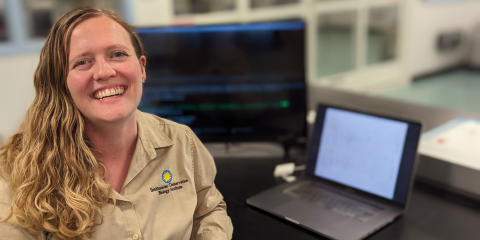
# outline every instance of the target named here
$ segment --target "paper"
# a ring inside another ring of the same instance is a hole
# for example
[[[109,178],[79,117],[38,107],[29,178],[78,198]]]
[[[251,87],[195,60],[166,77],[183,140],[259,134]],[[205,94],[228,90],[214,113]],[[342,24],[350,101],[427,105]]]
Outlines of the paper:
[[[419,153],[428,156],[473,169],[480,170],[480,121],[475,119],[460,119],[460,118],[451,121],[422,135],[421,141],[419,147]]]

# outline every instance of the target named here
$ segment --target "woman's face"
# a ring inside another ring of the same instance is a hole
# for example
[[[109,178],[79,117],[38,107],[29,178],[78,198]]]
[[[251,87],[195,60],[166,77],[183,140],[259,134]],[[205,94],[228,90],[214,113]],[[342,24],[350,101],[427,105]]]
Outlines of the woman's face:
[[[139,104],[142,93],[142,78],[146,78],[144,65],[146,61],[144,56],[137,58],[128,33],[121,25],[111,18],[103,16],[88,19],[78,24],[72,32],[70,41],[69,68],[67,79],[67,85],[76,106],[90,124],[124,121],[134,116],[135,110]]]

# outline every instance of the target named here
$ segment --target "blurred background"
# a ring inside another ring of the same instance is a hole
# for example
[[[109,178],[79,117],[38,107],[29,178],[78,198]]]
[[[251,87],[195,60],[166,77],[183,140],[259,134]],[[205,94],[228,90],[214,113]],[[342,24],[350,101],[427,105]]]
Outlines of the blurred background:
[[[0,0],[0,144],[17,131],[34,97],[33,74],[38,63],[39,53],[53,23],[64,13],[80,6],[89,6],[113,10],[118,13],[131,24],[138,28],[161,27],[184,25],[209,25],[297,20],[301,20],[306,24],[305,39],[306,52],[305,57],[306,78],[308,86],[320,86],[449,108],[480,112],[480,79],[480,73],[476,69],[480,64],[480,0],[475,0]]]

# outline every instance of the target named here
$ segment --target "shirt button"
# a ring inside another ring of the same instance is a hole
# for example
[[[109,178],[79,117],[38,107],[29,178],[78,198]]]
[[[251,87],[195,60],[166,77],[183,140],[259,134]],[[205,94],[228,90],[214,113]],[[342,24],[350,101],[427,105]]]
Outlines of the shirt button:
[[[137,240],[139,238],[138,234],[135,234],[131,237],[135,240]]]

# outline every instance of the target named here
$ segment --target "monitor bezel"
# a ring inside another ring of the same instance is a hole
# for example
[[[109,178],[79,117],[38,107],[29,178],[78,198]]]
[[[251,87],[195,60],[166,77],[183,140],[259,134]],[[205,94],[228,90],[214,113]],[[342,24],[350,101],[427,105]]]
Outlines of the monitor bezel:
[[[274,142],[289,145],[294,145],[300,143],[304,143],[307,136],[308,126],[306,118],[308,109],[307,107],[308,99],[307,68],[306,63],[307,59],[306,46],[307,38],[306,23],[301,19],[285,19],[285,20],[262,22],[253,22],[245,24],[239,23],[215,24],[210,25],[184,26],[153,27],[141,28],[136,29],[137,33],[139,34],[157,33],[156,29],[168,32],[172,31],[175,32],[175,29],[184,29],[198,27],[204,28],[213,27],[236,26],[254,25],[263,26],[273,23],[275,24],[288,23],[302,23],[304,27],[300,30],[303,32],[303,56],[305,64],[303,71],[303,81],[304,87],[302,95],[303,108],[298,111],[303,115],[302,130],[289,137],[285,134],[271,134],[267,135],[263,134],[258,134],[235,136],[230,135],[226,136],[215,134],[201,134],[197,136],[203,141],[201,142]],[[147,60],[148,58],[148,50],[147,52]]]

